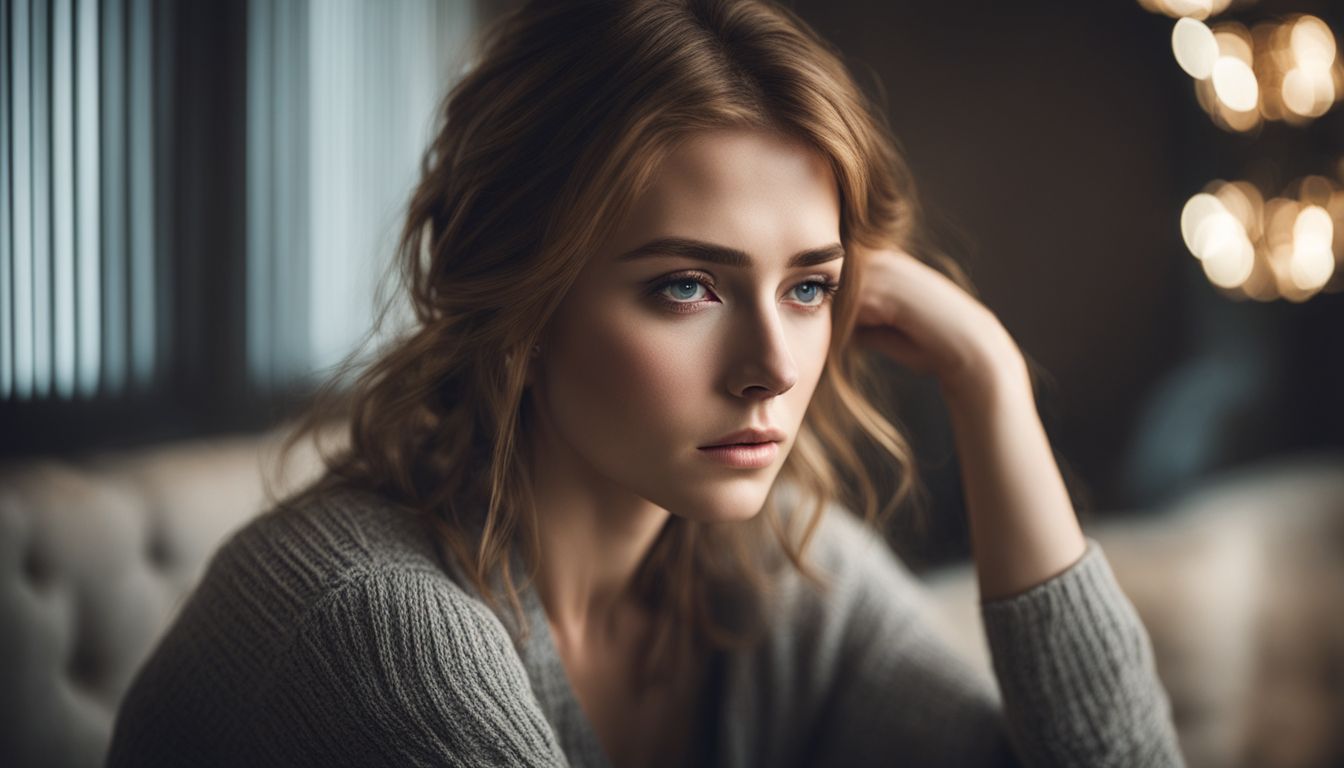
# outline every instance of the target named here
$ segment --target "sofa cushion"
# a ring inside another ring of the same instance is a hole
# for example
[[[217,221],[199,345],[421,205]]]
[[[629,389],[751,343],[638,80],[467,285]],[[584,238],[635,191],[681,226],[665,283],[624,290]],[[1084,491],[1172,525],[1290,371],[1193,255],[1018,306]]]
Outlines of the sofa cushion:
[[[51,460],[28,461],[0,468],[0,628],[0,702],[0,752],[6,765],[89,766],[101,764],[117,706],[138,667],[149,654],[223,538],[267,504],[260,459],[273,453],[276,438],[236,438],[174,445],[73,463]],[[301,455],[294,483],[316,471],[311,454]]]

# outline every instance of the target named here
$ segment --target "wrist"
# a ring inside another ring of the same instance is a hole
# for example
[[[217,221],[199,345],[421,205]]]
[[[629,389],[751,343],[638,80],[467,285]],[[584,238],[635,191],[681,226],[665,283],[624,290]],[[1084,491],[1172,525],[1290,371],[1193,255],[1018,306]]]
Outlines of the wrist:
[[[1030,379],[1025,359],[1020,350],[1005,331],[999,339],[978,346],[966,358],[955,372],[939,378],[940,390],[950,410],[967,414],[982,414],[1006,403],[1017,404],[1023,399],[1034,403]]]

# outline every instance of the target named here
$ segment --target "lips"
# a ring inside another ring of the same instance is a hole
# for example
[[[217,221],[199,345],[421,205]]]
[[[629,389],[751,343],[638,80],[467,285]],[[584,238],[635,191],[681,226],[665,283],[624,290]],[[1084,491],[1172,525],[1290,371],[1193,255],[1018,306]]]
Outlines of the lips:
[[[780,453],[779,443],[768,441],[754,444],[738,444],[700,448],[698,453],[707,459],[731,468],[757,470],[770,467],[775,463]]]
[[[763,428],[750,428],[739,430],[724,436],[708,444],[700,446],[702,449],[737,445],[756,445],[764,443],[776,443],[783,442],[786,438],[785,433],[778,429],[770,427]]]

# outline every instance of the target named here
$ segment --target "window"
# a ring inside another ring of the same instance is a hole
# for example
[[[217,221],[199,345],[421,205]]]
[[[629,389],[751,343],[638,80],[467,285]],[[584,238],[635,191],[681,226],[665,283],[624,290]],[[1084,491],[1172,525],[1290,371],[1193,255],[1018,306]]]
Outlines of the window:
[[[364,335],[373,320],[373,290],[397,240],[406,199],[417,177],[422,152],[432,138],[434,111],[448,84],[445,76],[460,69],[472,17],[468,6],[424,0],[387,4],[355,0],[297,3],[282,0],[253,0],[250,5],[248,59],[248,117],[247,365],[253,384],[267,388],[336,365]]]
[[[464,65],[477,12],[466,0],[250,0],[183,4],[161,0],[3,0],[0,4],[0,312],[0,451],[69,449],[264,425],[365,336],[372,318],[374,285],[386,269],[440,99]]]

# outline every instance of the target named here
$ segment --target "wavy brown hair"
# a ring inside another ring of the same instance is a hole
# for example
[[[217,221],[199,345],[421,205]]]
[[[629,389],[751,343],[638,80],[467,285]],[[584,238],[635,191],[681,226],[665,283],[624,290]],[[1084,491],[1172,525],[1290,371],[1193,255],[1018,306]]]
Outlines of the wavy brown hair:
[[[348,444],[325,456],[326,474],[304,494],[350,486],[378,494],[426,515],[444,555],[459,565],[496,610],[505,598],[523,620],[518,593],[534,575],[539,552],[526,435],[532,416],[526,381],[531,349],[581,269],[655,175],[661,159],[691,132],[745,126],[780,132],[811,146],[830,162],[840,191],[842,243],[873,248],[897,246],[920,255],[915,239],[917,212],[911,178],[881,115],[853,80],[837,52],[787,9],[755,0],[541,0],[509,12],[484,32],[477,62],[445,98],[398,247],[398,268],[414,315],[410,328],[366,367],[350,388],[312,411],[293,441],[311,433],[338,409],[348,421]],[[635,590],[659,619],[650,669],[675,667],[662,662],[701,643],[721,647],[749,641],[752,628],[712,609],[717,591],[736,587],[758,594],[769,582],[764,552],[773,551],[818,583],[803,554],[830,500],[837,500],[873,523],[891,514],[916,488],[911,452],[899,429],[884,414],[872,363],[851,343],[864,264],[850,252],[833,309],[832,346],[799,434],[761,513],[746,523],[712,524],[671,516],[636,577]],[[798,514],[784,514],[777,493],[784,484],[797,491]],[[865,456],[877,456],[884,471],[869,472]],[[520,553],[526,573],[514,573],[513,552]]]

